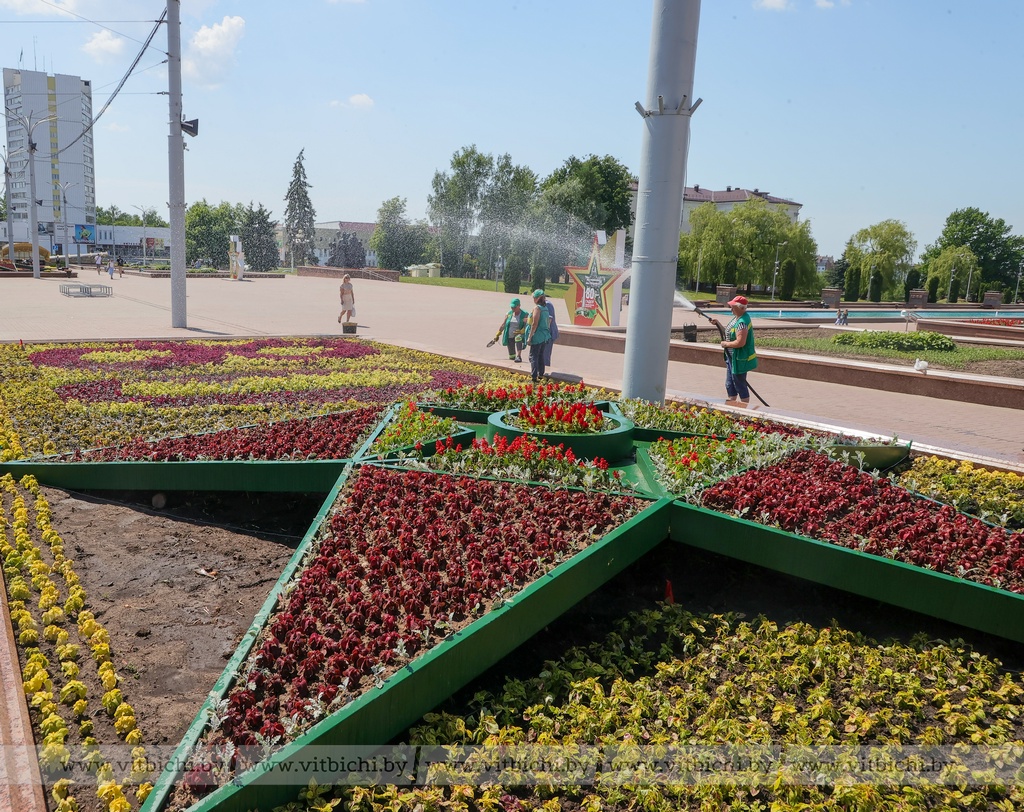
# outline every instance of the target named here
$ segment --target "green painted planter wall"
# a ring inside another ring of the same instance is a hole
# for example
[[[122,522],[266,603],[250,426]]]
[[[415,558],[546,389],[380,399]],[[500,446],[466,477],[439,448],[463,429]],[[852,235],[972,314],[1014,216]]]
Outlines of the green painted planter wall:
[[[44,485],[75,490],[188,490],[317,493],[330,491],[348,463],[344,460],[290,461],[259,461],[118,462],[30,462],[14,461],[0,464],[0,475],[8,473],[17,478],[27,474],[34,476]]]
[[[835,445],[826,450],[829,456],[865,470],[871,470],[876,469],[884,471],[901,463],[910,456],[911,443],[906,444],[880,445]]]
[[[544,440],[554,446],[562,444],[579,458],[590,459],[599,457],[612,461],[620,460],[631,455],[633,451],[633,423],[623,416],[616,414],[609,414],[607,419],[618,424],[616,428],[597,434],[574,434],[550,433],[526,431],[512,426],[505,422],[504,418],[515,414],[517,410],[510,410],[493,414],[488,419],[488,439],[492,441],[495,437],[503,436],[511,440],[521,435],[525,435]]]
[[[454,408],[426,403],[416,403],[417,407],[420,411],[429,412],[441,418],[452,418],[462,423],[485,423],[492,412]]]
[[[773,570],[955,623],[1018,642],[1024,642],[1024,596],[873,555],[806,538],[784,531],[676,501],[672,507],[671,538],[676,541],[768,568]]]
[[[273,764],[300,758],[303,749],[311,746],[384,744],[531,637],[586,596],[662,542],[668,536],[671,499],[663,498],[580,553],[541,577],[500,608],[496,609],[434,647],[384,682],[383,686],[371,689],[271,757]],[[259,768],[242,775],[189,808],[189,812],[245,812],[256,807],[267,810],[295,799],[299,787],[274,785],[275,778]],[[146,801],[145,812],[161,808]],[[220,696],[231,686],[224,685]]]
[[[476,437],[476,430],[460,426],[461,430],[451,435],[453,444],[468,448]],[[406,446],[406,447],[389,452],[382,457],[386,460],[395,460],[402,456],[408,456],[416,451],[414,446]],[[422,443],[420,454],[423,459],[432,456],[436,453],[436,439]],[[377,455],[367,452],[366,459],[379,459]]]

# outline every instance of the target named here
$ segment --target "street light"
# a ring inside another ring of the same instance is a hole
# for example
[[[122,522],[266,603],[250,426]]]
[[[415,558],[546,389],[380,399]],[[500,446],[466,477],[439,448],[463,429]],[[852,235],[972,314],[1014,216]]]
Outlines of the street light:
[[[142,214],[143,229],[142,254],[142,268],[144,272],[146,268],[146,256],[147,234],[146,228],[147,224],[147,212],[144,207],[133,205],[133,207],[139,210]]]
[[[1017,276],[1017,280],[1013,299],[1013,303],[1016,304],[1018,299],[1018,295],[1022,274],[1024,274],[1024,260],[1022,260],[1020,264]]]
[[[33,123],[31,112],[26,116],[16,112],[10,108],[6,108],[6,114],[7,118],[21,125],[26,130],[28,145],[28,158],[30,182],[29,225],[31,234],[33,273],[34,278],[40,278],[38,227],[36,207],[36,186],[34,160],[37,145],[32,139],[35,128],[42,124],[55,121],[57,117],[51,114]]]
[[[966,289],[966,293],[965,297],[967,302],[971,302],[970,296],[971,290],[970,291],[973,273],[973,265],[969,269],[969,276]]]
[[[12,174],[10,167],[10,160],[13,156],[25,151],[21,149],[16,150],[8,154],[5,147],[2,156],[4,167],[5,193],[6,208],[7,212],[6,219],[8,243],[8,259],[13,265],[14,257],[13,220],[12,214],[13,208],[10,186]]]
[[[495,291],[498,292],[498,285],[499,273],[503,278],[504,264],[502,248],[499,244],[498,249],[499,258],[494,267],[495,275]]]
[[[787,245],[789,241],[783,241],[778,243],[777,242],[772,288],[771,300],[775,301],[776,281],[779,270],[779,253],[781,246]]]
[[[54,181],[54,186],[60,188],[62,195],[62,204],[61,211],[63,223],[63,230],[64,236],[62,248],[65,262],[65,271],[70,271],[69,258],[68,225],[68,209],[66,193],[67,189],[78,184],[73,182],[62,182]]]
[[[696,277],[695,292],[699,298],[699,285],[701,269],[703,251],[703,247],[700,247],[698,255],[698,265]]]
[[[955,267],[951,269],[950,279],[947,293],[947,304],[951,303],[950,300],[951,294],[951,290],[952,282],[954,278],[956,273]]]

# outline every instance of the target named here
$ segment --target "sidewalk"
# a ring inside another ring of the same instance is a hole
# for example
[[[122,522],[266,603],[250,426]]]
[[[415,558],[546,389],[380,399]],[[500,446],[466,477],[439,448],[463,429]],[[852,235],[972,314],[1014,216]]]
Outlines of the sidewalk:
[[[108,298],[74,298],[61,296],[56,280],[0,279],[0,341],[103,340],[142,338],[225,338],[239,336],[338,335],[338,280],[290,276],[283,279],[188,279],[187,284],[187,328],[171,328],[170,280],[126,276],[109,282],[115,294]],[[915,449],[946,449],[959,455],[1024,471],[1024,423],[1018,410],[874,390],[819,381],[753,373],[750,380],[771,407],[759,407],[755,413],[914,440]],[[360,337],[529,373],[524,364],[508,363],[503,347],[485,348],[507,310],[509,294],[356,279],[355,290]],[[621,388],[623,354],[554,345],[553,372],[579,376],[588,383],[617,390]],[[719,404],[724,401],[724,370],[708,365],[669,362],[667,394]],[[682,324],[696,315],[676,308],[672,322]],[[555,300],[559,323],[567,323],[568,313],[563,302]]]

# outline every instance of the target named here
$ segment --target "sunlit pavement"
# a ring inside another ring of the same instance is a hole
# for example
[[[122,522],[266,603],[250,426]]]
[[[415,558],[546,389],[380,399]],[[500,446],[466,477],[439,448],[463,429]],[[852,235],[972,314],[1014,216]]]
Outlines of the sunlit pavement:
[[[140,338],[225,338],[239,336],[340,335],[338,280],[289,276],[283,279],[189,279],[187,283],[186,328],[171,328],[171,280],[127,276],[111,280],[105,276],[96,280],[113,288],[113,297],[69,297],[61,295],[58,280],[0,279],[0,341],[105,340]],[[993,460],[1024,470],[1024,441],[1020,411],[771,375],[754,374],[749,379],[771,407],[758,406],[755,413],[812,421],[827,425],[912,439],[915,447],[930,446],[985,461]],[[501,367],[529,376],[529,365],[509,362],[502,346],[486,347],[508,309],[510,294],[354,279],[358,336]],[[622,381],[623,354],[555,345],[552,372],[618,390]],[[668,396],[690,398],[718,404],[724,400],[724,368],[670,361],[667,379]],[[673,325],[708,323],[690,311],[674,308]],[[558,322],[568,323],[568,309],[557,299]],[[76,282],[94,281],[88,271]]]

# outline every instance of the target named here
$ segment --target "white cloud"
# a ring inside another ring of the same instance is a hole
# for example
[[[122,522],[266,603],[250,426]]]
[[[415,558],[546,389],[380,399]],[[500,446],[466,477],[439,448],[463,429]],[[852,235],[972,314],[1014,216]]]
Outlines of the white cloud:
[[[818,8],[827,9],[833,8],[837,5],[836,0],[815,0],[815,4]],[[852,0],[839,0],[839,4],[843,6],[849,6],[851,1]]]
[[[755,0],[754,4],[754,8],[771,11],[784,11],[789,10],[792,6],[791,0]]]
[[[366,109],[372,108],[375,104],[374,100],[369,95],[360,93],[350,96],[346,101],[334,99],[327,103],[329,107],[337,109],[345,109],[349,108]]]
[[[101,63],[114,61],[124,53],[126,43],[124,39],[107,30],[102,30],[91,35],[87,41],[82,47],[83,51],[95,61]]]
[[[112,122],[106,125],[105,129],[111,132],[127,132],[131,129],[129,127],[115,122]]]
[[[331,4],[361,4],[366,0],[327,0]]]
[[[200,84],[210,87],[217,87],[232,67],[236,48],[244,34],[245,20],[238,16],[230,16],[211,26],[203,26],[194,34],[189,43],[187,52],[182,61],[183,76]]]

